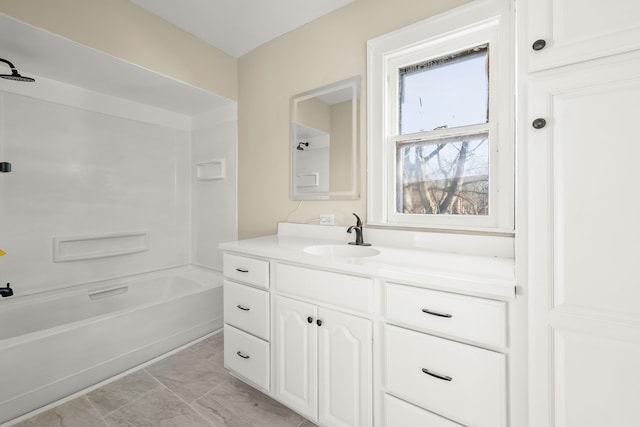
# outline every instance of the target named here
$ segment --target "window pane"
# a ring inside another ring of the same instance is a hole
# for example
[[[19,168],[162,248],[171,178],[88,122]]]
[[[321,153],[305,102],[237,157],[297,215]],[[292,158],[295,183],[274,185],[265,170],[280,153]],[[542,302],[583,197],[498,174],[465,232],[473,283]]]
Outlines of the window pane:
[[[488,215],[489,189],[489,146],[488,133],[484,132],[479,134],[451,137],[434,140],[404,143],[399,141],[396,146],[397,169],[398,173],[396,209],[396,213],[413,214],[484,215]]]
[[[429,131],[440,128],[449,128],[488,123],[488,46],[485,45],[447,56],[427,61],[400,69],[400,134],[406,134]]]

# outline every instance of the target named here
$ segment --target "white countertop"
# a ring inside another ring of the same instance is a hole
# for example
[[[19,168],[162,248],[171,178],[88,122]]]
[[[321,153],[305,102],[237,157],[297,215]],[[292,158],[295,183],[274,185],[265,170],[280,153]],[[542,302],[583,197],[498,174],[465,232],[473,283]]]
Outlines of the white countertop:
[[[397,244],[377,244],[373,238],[372,244],[380,253],[372,256],[347,258],[313,255],[305,252],[304,248],[317,245],[346,244],[346,238],[336,239],[335,234],[326,230],[324,234],[332,238],[319,238],[317,233],[312,233],[302,236],[293,236],[286,233],[258,238],[222,243],[218,246],[223,250],[253,256],[262,257],[351,274],[375,277],[388,281],[399,282],[432,289],[436,289],[465,294],[503,299],[515,299],[514,258],[445,252],[417,247],[409,242],[399,246],[397,238],[392,242]]]

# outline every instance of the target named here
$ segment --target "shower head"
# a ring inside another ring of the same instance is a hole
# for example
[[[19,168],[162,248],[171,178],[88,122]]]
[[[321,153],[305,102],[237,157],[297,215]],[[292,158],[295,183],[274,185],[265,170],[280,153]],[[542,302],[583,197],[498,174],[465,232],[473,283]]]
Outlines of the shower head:
[[[7,64],[11,69],[11,74],[0,74],[0,78],[24,82],[33,82],[36,80],[30,77],[20,75],[17,70],[12,63],[7,60],[0,58],[0,62],[3,62]]]

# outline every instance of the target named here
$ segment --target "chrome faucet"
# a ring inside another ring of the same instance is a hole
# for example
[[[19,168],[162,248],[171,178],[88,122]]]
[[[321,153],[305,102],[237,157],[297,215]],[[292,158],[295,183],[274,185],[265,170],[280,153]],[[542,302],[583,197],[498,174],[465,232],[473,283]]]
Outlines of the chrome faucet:
[[[349,242],[350,245],[371,246],[371,243],[364,243],[363,232],[363,225],[361,219],[354,213],[352,214],[357,218],[356,226],[351,226],[347,229],[347,233],[351,233],[355,230],[356,234],[356,238],[355,242]]]
[[[14,289],[10,288],[10,283],[7,283],[6,287],[0,288],[0,296],[3,297],[8,297],[13,295],[13,290]]]

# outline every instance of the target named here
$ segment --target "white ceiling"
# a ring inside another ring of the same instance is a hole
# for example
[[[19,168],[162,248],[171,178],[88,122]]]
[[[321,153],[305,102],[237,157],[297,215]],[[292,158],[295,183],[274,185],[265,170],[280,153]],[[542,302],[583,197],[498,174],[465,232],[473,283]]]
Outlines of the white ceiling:
[[[355,0],[154,0],[129,0],[133,3],[159,16],[169,22],[233,56],[239,57],[259,46],[318,18],[350,3]]]

